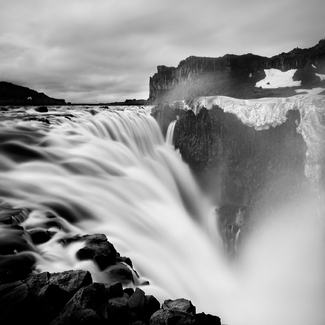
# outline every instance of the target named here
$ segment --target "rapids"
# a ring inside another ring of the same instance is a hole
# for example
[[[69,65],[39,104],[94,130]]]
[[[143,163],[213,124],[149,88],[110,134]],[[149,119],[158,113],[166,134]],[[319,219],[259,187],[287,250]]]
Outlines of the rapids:
[[[3,113],[0,125],[0,196],[2,203],[17,208],[29,208],[32,212],[22,225],[28,229],[43,227],[50,216],[55,216],[62,227],[50,241],[34,248],[37,259],[37,271],[55,272],[71,269],[88,269],[92,274],[94,281],[106,282],[105,271],[101,272],[92,264],[76,260],[74,253],[80,248],[73,244],[64,249],[57,241],[66,234],[104,233],[122,255],[130,257],[141,278],[151,283],[142,289],[148,294],[154,294],[161,303],[164,299],[183,297],[191,300],[198,310],[220,316],[223,323],[234,325],[302,325],[308,323],[315,325],[323,325],[325,321],[325,311],[323,307],[325,295],[324,228],[319,223],[317,198],[311,195],[297,202],[289,202],[286,210],[279,211],[275,217],[258,228],[249,240],[242,253],[235,262],[231,263],[224,256],[216,225],[215,208],[201,192],[188,167],[183,162],[179,153],[173,149],[171,139],[166,143],[155,120],[144,110],[114,110],[57,107],[54,111],[44,114],[37,114],[32,107],[26,112],[21,109]]]

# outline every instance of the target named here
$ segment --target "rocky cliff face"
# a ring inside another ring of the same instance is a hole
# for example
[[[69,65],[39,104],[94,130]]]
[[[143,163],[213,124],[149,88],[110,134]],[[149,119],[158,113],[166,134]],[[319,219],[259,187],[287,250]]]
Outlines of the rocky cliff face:
[[[49,97],[43,93],[39,93],[36,91],[25,87],[2,81],[0,84],[0,105],[62,105],[66,104],[64,99],[57,99]]]
[[[259,131],[254,128],[244,124],[233,114],[224,112],[220,107],[214,106],[210,111],[203,107],[196,116],[191,109],[180,118],[175,127],[174,139],[175,147],[179,149],[184,160],[189,164],[205,190],[213,195],[215,202],[219,205],[229,205],[254,207],[258,204],[260,209],[264,208],[265,204],[270,205],[271,197],[276,203],[280,200],[286,200],[293,195],[299,193],[299,187],[305,178],[304,170],[307,147],[301,134],[295,132],[300,119],[299,111],[288,111],[287,119],[282,125]]]
[[[307,49],[301,49],[297,48],[287,53],[283,53],[269,58],[252,54],[240,55],[227,55],[218,58],[198,57],[191,56],[179,63],[178,67],[174,67],[158,66],[157,73],[150,78],[150,88],[149,101],[154,104],[179,100],[190,100],[199,96],[208,96],[221,95],[239,98],[255,98],[285,96],[290,96],[294,95],[296,90],[302,87],[316,87],[320,86],[325,87],[324,83],[316,74],[325,74],[325,40],[323,39],[318,44],[311,48]],[[292,79],[297,81],[301,81],[300,87],[281,87],[264,89],[256,86],[257,82],[266,77],[264,69],[277,69],[283,72],[293,69],[298,69]]]
[[[164,114],[165,107],[157,107],[155,112],[166,126],[168,118],[173,119],[178,116],[174,131],[174,144],[188,164],[204,190],[214,201],[218,209],[220,231],[222,236],[233,236],[233,242],[238,229],[249,231],[251,225],[275,214],[290,203],[304,200],[311,194],[309,185],[318,190],[318,195],[324,194],[325,182],[324,125],[325,96],[297,95],[289,98],[269,98],[250,100],[241,100],[224,96],[208,97],[200,97],[192,101],[191,107],[180,112],[169,107],[168,114]],[[234,249],[234,244],[227,246],[232,254]],[[232,225],[239,226],[236,231]],[[231,235],[227,235],[228,228]],[[224,238],[225,243],[230,240]]]

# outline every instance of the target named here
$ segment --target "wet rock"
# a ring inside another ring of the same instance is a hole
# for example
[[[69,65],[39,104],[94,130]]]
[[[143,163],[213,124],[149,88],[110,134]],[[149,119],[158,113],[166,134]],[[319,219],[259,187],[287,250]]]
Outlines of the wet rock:
[[[175,120],[180,116],[186,113],[184,112],[186,111],[176,106],[178,105],[168,104],[159,104],[152,109],[151,114],[156,120],[157,121],[164,136],[165,138],[167,131],[168,127],[171,122]]]
[[[108,299],[119,297],[122,297],[124,293],[128,294],[126,293],[128,292],[124,292],[122,284],[119,282],[118,282],[112,285],[105,285],[107,291],[108,297]],[[132,290],[134,289],[129,288]]]
[[[200,313],[195,315],[195,324],[200,325],[221,325],[221,321],[219,317],[217,316],[212,315],[203,313]]]
[[[97,283],[93,283],[85,287],[81,288],[69,301],[65,306],[61,312],[50,324],[52,325],[61,324],[59,325],[68,324],[101,324],[103,320],[107,317],[106,312],[107,292],[105,288],[104,284]]]
[[[151,316],[150,321],[150,325],[158,325],[177,324],[181,325],[182,324],[195,324],[195,317],[194,319],[195,312],[195,308],[190,301],[182,298],[178,299],[172,300],[167,300],[163,303],[162,308],[157,311]]]
[[[79,289],[92,283],[92,279],[91,274],[87,271],[77,270],[75,271],[67,271],[56,273],[52,273],[49,282],[51,284],[57,285],[59,288],[66,292],[70,295],[72,295],[79,290]]]
[[[183,298],[178,298],[180,299],[170,300],[165,300],[162,306],[163,311],[164,310],[175,311],[186,313],[193,315],[195,314],[196,310],[195,306],[193,305],[191,301],[188,300]]]
[[[105,270],[105,272],[108,276],[109,282],[113,283],[116,282],[120,282],[125,285],[130,284],[128,283],[133,283],[134,281],[133,275],[131,269],[126,265],[122,263],[118,263],[115,265],[113,265],[109,267]]]
[[[24,279],[30,275],[34,269],[36,261],[35,256],[28,252],[21,252],[23,253],[14,254],[0,255],[0,285],[3,284],[12,282],[17,280]]]
[[[46,230],[42,228],[35,228],[30,230],[29,229],[28,233],[30,236],[32,241],[35,245],[42,244],[48,241],[52,238],[55,233],[56,232]]]
[[[129,300],[127,293],[126,295],[124,292],[122,296],[109,299],[106,308],[107,318],[110,324],[116,324],[116,325],[129,323],[132,319],[131,315],[129,311],[128,302],[128,298]]]
[[[48,112],[48,108],[45,106],[39,106],[41,107],[37,107],[36,106],[35,111],[40,112],[44,113],[42,112]]]
[[[87,235],[81,236],[79,235],[62,239],[61,242],[63,245],[67,245],[70,243],[78,241],[85,241],[85,247],[81,249],[77,252],[77,258],[80,260],[93,260],[98,266],[100,270],[103,270],[109,266],[115,264],[117,256],[117,252],[113,245],[109,242],[104,234],[95,234],[93,235]]]

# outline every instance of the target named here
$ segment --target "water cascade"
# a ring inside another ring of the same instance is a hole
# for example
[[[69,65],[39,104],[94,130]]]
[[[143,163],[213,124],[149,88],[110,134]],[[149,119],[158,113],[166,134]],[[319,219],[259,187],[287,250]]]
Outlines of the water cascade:
[[[169,124],[166,135],[166,143],[171,146],[173,146],[174,143],[173,142],[174,131],[177,120],[176,120],[174,121],[173,121]]]
[[[271,325],[324,324],[325,316],[323,305],[325,294],[324,235],[316,217],[316,199],[312,197],[304,202],[295,202],[295,215],[282,211],[268,224],[263,225],[251,238],[241,256],[233,263],[229,263],[223,254],[215,222],[214,207],[203,195],[195,182],[187,165],[183,163],[179,154],[169,145],[173,142],[168,138],[166,146],[156,121],[144,112],[116,111],[102,111],[94,115],[86,108],[69,110],[63,107],[52,116],[42,116],[50,119],[50,124],[20,118],[16,120],[14,112],[0,123],[0,198],[14,208],[29,208],[32,212],[23,225],[30,228],[43,226],[50,216],[56,216],[63,226],[50,241],[36,247],[37,270],[53,272],[75,268],[90,270],[95,281],[106,281],[105,274],[87,263],[76,260],[74,253],[77,247],[64,248],[57,242],[62,235],[104,233],[120,253],[131,258],[141,278],[151,283],[142,289],[149,294],[154,294],[161,302],[165,299],[183,297],[191,300],[198,310],[220,316],[223,323],[234,325]]]

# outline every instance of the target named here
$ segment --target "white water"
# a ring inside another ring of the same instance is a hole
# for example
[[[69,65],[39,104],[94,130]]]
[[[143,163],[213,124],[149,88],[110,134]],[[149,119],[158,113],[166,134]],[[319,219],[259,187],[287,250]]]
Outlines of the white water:
[[[173,135],[174,137],[174,131],[177,120],[173,121],[169,124],[166,135],[166,143],[171,146],[175,145],[174,144]]]
[[[34,211],[24,225],[31,228],[43,223],[48,212],[56,215],[55,206],[62,206],[69,211],[69,218],[62,215],[64,227],[51,241],[36,248],[38,252],[38,271],[59,271],[75,268],[85,268],[91,271],[95,281],[105,281],[105,273],[100,273],[93,266],[75,259],[74,254],[78,247],[62,248],[57,242],[61,235],[68,233],[104,233],[122,255],[130,257],[141,278],[150,281],[150,285],[143,288],[147,294],[153,293],[161,302],[168,298],[184,297],[190,299],[198,310],[221,316],[222,322],[232,325],[302,325],[309,324],[323,325],[325,321],[325,311],[323,307],[325,295],[324,233],[317,220],[317,201],[313,197],[289,204],[287,211],[279,211],[273,219],[256,231],[237,262],[230,265],[223,256],[216,229],[213,213],[214,209],[199,190],[188,168],[182,161],[178,153],[164,143],[163,138],[155,121],[144,113],[128,112],[102,112],[92,117],[86,110],[73,112],[78,118],[67,119],[61,116],[48,128],[37,122],[13,122],[9,120],[1,123],[0,140],[13,145],[22,145],[39,153],[44,159],[23,159],[20,155],[0,155],[0,196],[14,207],[29,207]]]

